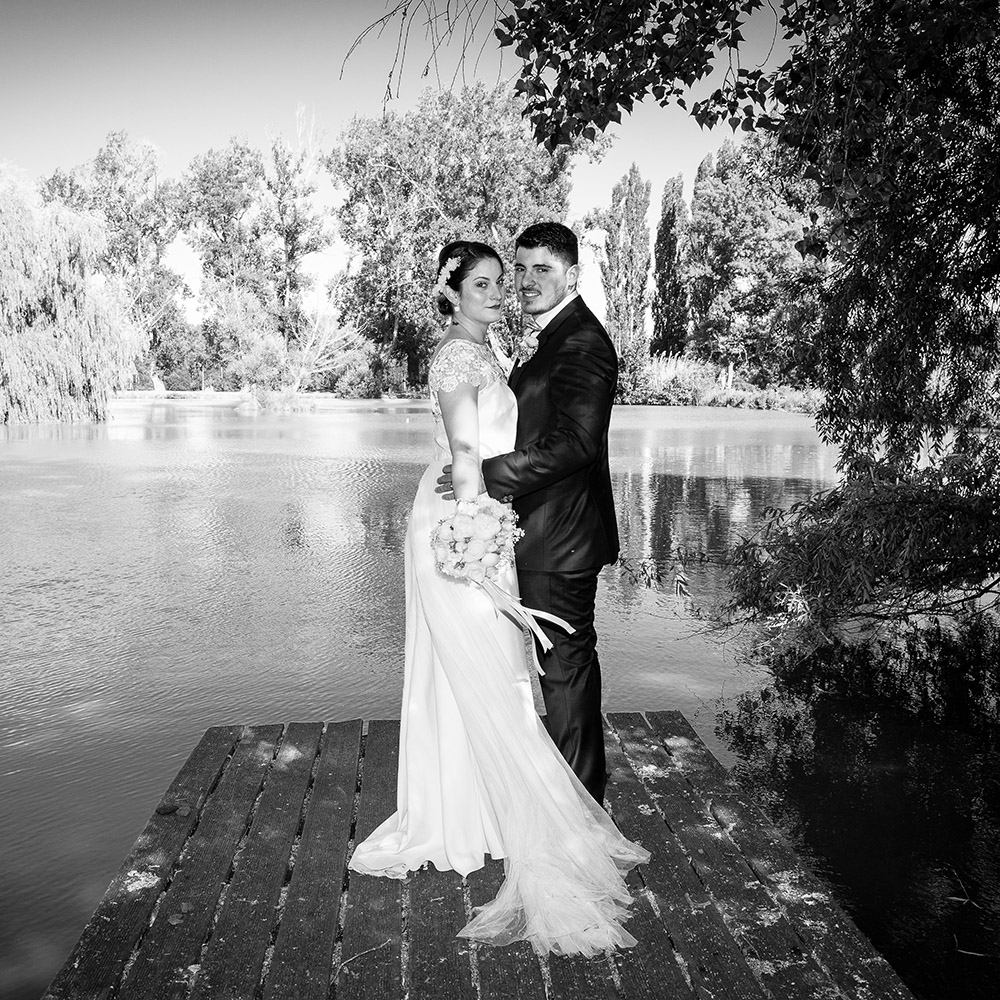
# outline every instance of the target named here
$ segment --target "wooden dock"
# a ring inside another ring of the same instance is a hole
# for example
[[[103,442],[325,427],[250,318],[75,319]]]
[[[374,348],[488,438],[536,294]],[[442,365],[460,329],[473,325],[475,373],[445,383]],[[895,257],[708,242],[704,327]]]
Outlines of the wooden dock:
[[[168,789],[43,1000],[332,1000],[590,1000],[832,1000],[912,999],[910,992],[755,805],[746,799],[679,712],[609,715],[609,808],[624,833],[653,852],[650,862],[629,875],[636,905],[628,926],[640,944],[618,954],[591,959],[539,958],[524,943],[505,948],[474,947],[454,937],[474,906],[494,896],[502,880],[502,864],[492,862],[466,880],[430,867],[399,881],[353,875],[345,867],[356,837],[362,839],[394,809],[399,723],[384,721],[210,728]]]

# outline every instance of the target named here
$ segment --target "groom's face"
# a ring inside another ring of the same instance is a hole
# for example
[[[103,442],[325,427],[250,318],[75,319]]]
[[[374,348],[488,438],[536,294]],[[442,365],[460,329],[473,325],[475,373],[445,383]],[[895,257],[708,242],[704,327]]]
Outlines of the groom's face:
[[[579,270],[578,265],[569,265],[545,247],[531,248],[520,247],[516,249],[514,272],[515,291],[523,313],[530,315],[538,315],[553,309],[576,288]]]

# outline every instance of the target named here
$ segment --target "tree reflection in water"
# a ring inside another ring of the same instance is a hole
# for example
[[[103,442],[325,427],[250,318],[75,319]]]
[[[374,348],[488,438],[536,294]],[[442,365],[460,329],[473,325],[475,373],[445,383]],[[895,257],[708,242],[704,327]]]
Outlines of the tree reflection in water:
[[[739,758],[733,774],[789,835],[796,848],[831,885],[835,893],[884,956],[924,1000],[994,998],[1000,969],[1000,752],[988,737],[920,723],[897,707],[819,694],[806,700],[777,684],[744,695],[717,716],[717,734]]]
[[[728,551],[744,536],[752,532],[768,508],[789,505],[821,488],[821,483],[812,478],[744,475],[739,462],[729,476],[681,475],[644,469],[617,472],[612,476],[619,522],[623,571],[632,584],[657,584],[682,596],[691,595],[690,609],[707,611],[727,595],[724,576]]]

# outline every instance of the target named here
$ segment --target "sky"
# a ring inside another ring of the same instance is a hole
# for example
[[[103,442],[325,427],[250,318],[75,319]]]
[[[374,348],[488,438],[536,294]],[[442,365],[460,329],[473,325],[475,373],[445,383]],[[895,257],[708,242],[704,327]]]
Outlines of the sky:
[[[239,136],[262,150],[276,133],[295,141],[296,110],[301,105],[320,133],[322,148],[331,148],[352,116],[380,116],[399,25],[364,39],[344,65],[349,48],[361,32],[396,3],[379,0],[19,0],[2,0],[0,7],[0,160],[32,179],[84,163],[95,155],[109,131],[122,130],[157,147],[163,174],[178,177],[193,157]],[[697,165],[731,133],[728,128],[704,131],[680,108],[661,108],[651,101],[613,128],[614,144],[600,164],[579,163],[573,171],[570,219],[610,202],[611,189],[634,162],[652,186],[650,224],[655,226],[665,180],[681,172],[689,198]],[[399,90],[385,108],[402,113],[410,109],[424,86],[452,83],[458,61],[458,45],[448,46],[439,58],[440,77],[421,75],[429,50],[421,25],[413,26]],[[487,43],[477,64],[466,61],[466,80],[511,81],[518,67],[510,52],[501,55],[486,30],[478,36]],[[767,6],[749,25],[750,52],[759,60],[767,55],[774,29],[774,16]]]

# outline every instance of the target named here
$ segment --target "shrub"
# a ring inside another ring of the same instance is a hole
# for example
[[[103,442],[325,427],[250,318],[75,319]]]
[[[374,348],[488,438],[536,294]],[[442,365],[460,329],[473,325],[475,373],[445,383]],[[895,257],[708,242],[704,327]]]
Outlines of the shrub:
[[[715,406],[782,410],[814,414],[823,400],[823,392],[817,389],[798,389],[787,386],[772,386],[760,388],[752,384],[741,374],[707,361],[679,355],[659,355],[650,357],[645,397],[640,399],[637,393],[631,399],[624,393],[620,393],[623,402],[686,406]]]

